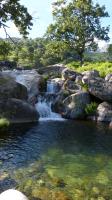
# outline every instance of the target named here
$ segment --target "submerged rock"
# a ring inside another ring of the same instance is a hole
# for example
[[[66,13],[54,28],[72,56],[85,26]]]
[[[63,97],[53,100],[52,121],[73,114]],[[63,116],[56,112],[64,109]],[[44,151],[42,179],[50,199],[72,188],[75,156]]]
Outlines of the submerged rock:
[[[72,119],[81,119],[85,117],[85,109],[86,105],[90,103],[90,97],[88,93],[86,92],[78,92],[78,93],[71,95],[64,100],[63,103],[65,108],[64,117]]]
[[[12,189],[8,189],[10,190],[7,190],[1,193],[0,196],[0,200],[28,200],[28,199],[24,194],[19,191]]]

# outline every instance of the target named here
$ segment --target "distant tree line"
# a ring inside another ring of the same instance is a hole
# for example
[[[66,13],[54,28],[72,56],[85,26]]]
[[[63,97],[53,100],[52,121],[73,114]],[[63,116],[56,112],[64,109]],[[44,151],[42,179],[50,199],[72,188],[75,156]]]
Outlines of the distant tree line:
[[[109,17],[109,15],[106,11],[105,6],[100,6],[98,3],[94,5],[93,0],[70,0],[72,1],[64,0],[58,0],[53,3],[53,13],[54,23],[48,26],[45,36],[43,38],[29,39],[25,39],[11,38],[7,33],[6,26],[7,28],[6,22],[10,20],[13,21],[18,28],[21,34],[26,37],[28,33],[28,29],[31,29],[32,25],[32,16],[28,12],[26,8],[20,4],[20,0],[12,0],[6,1],[0,0],[0,27],[3,27],[7,37],[8,37],[12,40],[6,39],[0,39],[0,60],[9,60],[17,62],[18,65],[29,67],[40,67],[57,63],[62,62],[66,63],[72,61],[80,61],[80,66],[86,60],[94,61],[96,58],[100,60],[102,59],[111,60],[112,53],[112,49],[111,44],[108,49],[108,53],[103,54],[99,53],[94,53],[97,49],[96,39],[107,41],[109,41],[109,37],[108,34],[109,30],[109,26],[103,28],[101,24],[101,19],[105,17]],[[91,52],[92,54],[92,60],[91,57]]]
[[[50,65],[61,62],[66,64],[67,63],[74,61],[79,61],[79,56],[76,51],[74,54],[74,50],[69,48],[62,40],[62,42],[56,41],[52,41],[45,38],[27,39],[12,38],[14,42],[14,44],[12,41],[5,39],[0,39],[0,61],[7,60],[11,61],[15,61],[17,64],[17,66],[20,66],[28,68],[39,68],[41,67]],[[84,60],[87,61],[92,62],[99,61],[112,61],[112,44],[110,44],[107,50],[107,52],[97,52],[99,51],[92,52],[89,50],[85,51],[84,56]]]

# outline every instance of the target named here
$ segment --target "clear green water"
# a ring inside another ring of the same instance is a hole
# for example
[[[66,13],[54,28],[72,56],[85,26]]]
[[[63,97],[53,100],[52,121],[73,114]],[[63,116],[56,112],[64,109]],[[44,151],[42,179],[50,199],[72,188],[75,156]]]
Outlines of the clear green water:
[[[3,132],[0,137],[0,191],[10,188],[15,188],[26,194],[29,198],[29,200],[94,200],[112,200],[112,130],[109,130],[107,126],[103,124],[96,124],[91,122],[71,121],[45,121],[33,126],[25,127],[20,126],[11,128],[8,132],[8,134]]]

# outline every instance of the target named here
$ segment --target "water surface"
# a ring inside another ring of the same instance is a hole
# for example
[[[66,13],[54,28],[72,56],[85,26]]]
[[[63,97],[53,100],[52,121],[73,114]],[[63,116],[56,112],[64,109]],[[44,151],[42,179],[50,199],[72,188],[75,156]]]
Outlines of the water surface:
[[[15,188],[25,193],[31,200],[35,199],[48,200],[97,200],[112,199],[112,132],[105,124],[96,124],[92,122],[74,121],[65,120],[67,121],[41,121],[37,124],[31,125],[12,126],[7,132],[2,131],[0,135],[0,192],[9,188]]]

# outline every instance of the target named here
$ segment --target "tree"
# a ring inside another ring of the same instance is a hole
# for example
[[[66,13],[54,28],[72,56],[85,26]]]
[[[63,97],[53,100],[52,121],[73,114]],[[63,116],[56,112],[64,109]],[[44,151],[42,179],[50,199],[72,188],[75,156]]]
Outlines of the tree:
[[[3,60],[6,60],[8,55],[9,55],[10,51],[12,50],[11,45],[9,42],[2,40],[0,40],[0,55]]]
[[[21,0],[11,0],[3,1],[5,0],[0,0],[0,27],[3,27],[6,33],[6,22],[10,20],[14,22],[14,23],[18,29],[20,33],[21,34],[25,36],[28,34],[28,29],[31,29],[32,23],[32,16],[28,13],[27,8],[20,4],[19,1]]]
[[[79,56],[81,65],[83,64],[84,53],[86,48],[90,47],[90,48],[95,50],[97,46],[96,46],[95,38],[102,40],[108,41],[109,39],[108,35],[109,27],[102,27],[101,24],[100,19],[104,17],[108,17],[109,16],[105,9],[105,5],[101,7],[99,4],[93,5],[93,4],[92,0],[73,0],[68,3],[68,1],[66,0],[58,0],[57,2],[53,3],[53,11],[54,23],[49,26],[47,30],[47,36],[52,40],[60,40],[66,42],[73,50],[74,48],[74,52],[77,52]]]

